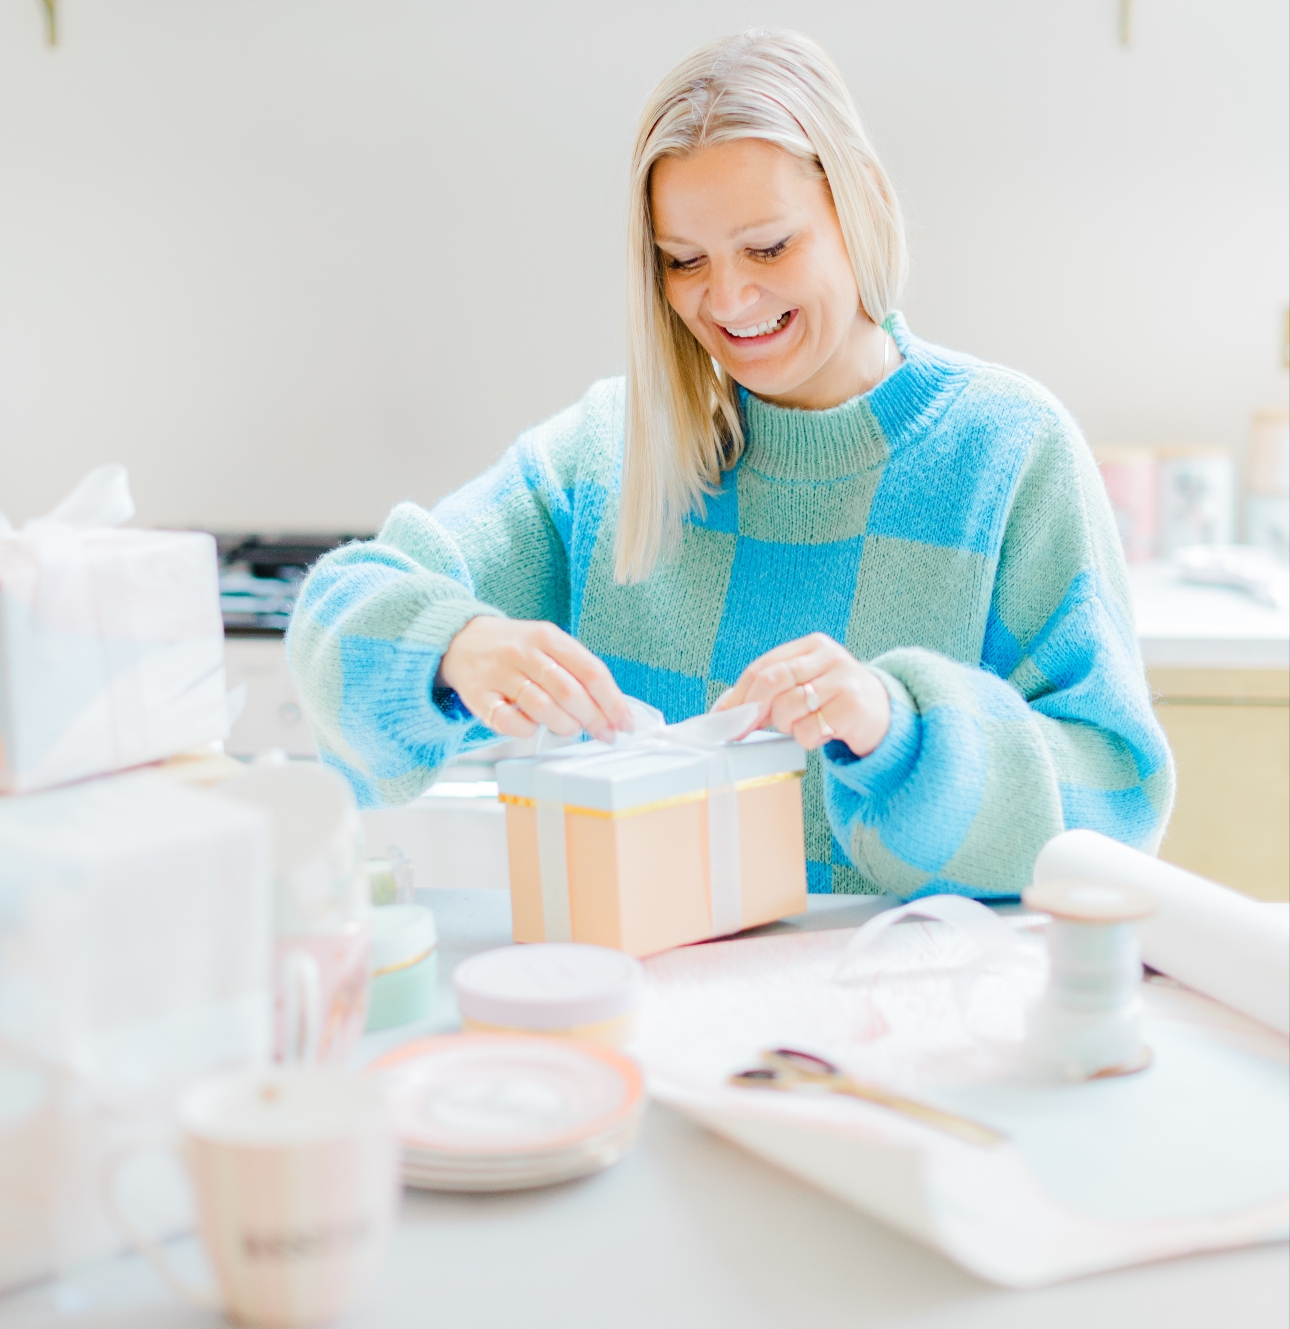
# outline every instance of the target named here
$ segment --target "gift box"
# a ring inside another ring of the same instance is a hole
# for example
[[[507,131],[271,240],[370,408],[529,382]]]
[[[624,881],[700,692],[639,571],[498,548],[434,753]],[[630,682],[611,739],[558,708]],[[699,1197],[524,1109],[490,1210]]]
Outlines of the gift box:
[[[724,741],[749,722],[745,707],[672,725],[638,723],[636,734],[611,745],[593,743],[497,764],[498,793],[506,814],[514,940],[519,941],[574,941],[612,947],[640,956],[750,927],[806,910],[806,880],[801,784],[806,754],[792,738],[759,731],[738,742]]]
[[[32,791],[157,760],[222,739],[228,728],[216,545],[210,534],[113,528],[134,512],[122,467],[102,467],[87,478],[54,512],[15,531],[0,517],[0,793]]]
[[[174,1097],[195,1077],[268,1060],[272,1034],[272,824],[268,813],[148,772],[131,772],[42,793],[0,798],[0,1290],[123,1245],[104,1208],[102,1190],[108,1162],[122,1147],[165,1133]],[[157,1237],[185,1229],[192,1217],[185,1193],[144,1185],[125,1168],[117,1188],[120,1205]]]

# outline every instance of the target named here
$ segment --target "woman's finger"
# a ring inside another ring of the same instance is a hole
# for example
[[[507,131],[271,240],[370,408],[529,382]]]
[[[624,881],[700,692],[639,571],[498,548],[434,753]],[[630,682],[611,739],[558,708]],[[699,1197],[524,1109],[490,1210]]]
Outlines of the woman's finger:
[[[832,650],[815,650],[765,666],[750,685],[747,692],[747,701],[772,700],[782,693],[801,688],[804,684],[823,676],[836,662],[836,648]]]
[[[770,718],[775,728],[784,733],[790,733],[797,724],[812,714],[820,713],[828,706],[836,711],[842,704],[841,693],[846,681],[839,670],[825,670],[802,683],[786,689],[775,696],[771,704]],[[837,729],[836,714],[830,723]]]
[[[530,668],[532,681],[582,729],[605,742],[613,738],[614,726],[583,685],[551,656],[535,652]]]
[[[811,714],[800,720],[789,731],[794,739],[800,746],[809,751],[819,748],[837,736],[829,724],[816,713]]]
[[[568,737],[580,733],[583,727],[581,721],[567,712],[554,701],[547,692],[530,678],[520,688],[512,702],[513,707],[535,723],[543,725],[553,733]]]
[[[779,679],[784,686],[791,686],[810,677],[822,669],[814,661],[828,659],[843,649],[834,641],[822,633],[815,633],[780,646],[756,659],[744,670],[736,684],[719,698],[713,709],[723,710],[771,695],[775,689],[767,690],[768,685],[761,681],[768,675]],[[800,657],[811,657],[811,664],[805,664]],[[759,691],[753,696],[753,689],[760,684]]]
[[[476,714],[488,728],[506,737],[523,738],[532,736],[537,731],[537,725],[505,697],[498,693],[486,694]]]
[[[630,731],[634,726],[632,714],[622,693],[608,668],[599,658],[569,635],[552,626],[549,631],[544,631],[540,640],[540,648],[571,676],[583,689],[608,724],[618,729]]]

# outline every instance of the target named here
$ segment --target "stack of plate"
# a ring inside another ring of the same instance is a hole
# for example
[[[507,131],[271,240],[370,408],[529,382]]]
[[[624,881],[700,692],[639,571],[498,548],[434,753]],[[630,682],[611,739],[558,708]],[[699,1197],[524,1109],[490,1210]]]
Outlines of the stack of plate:
[[[503,1191],[547,1185],[592,1173],[618,1160],[638,1135],[646,1100],[640,1071],[632,1060],[607,1049],[559,1038],[504,1034],[464,1034],[430,1038],[408,1044],[375,1063],[371,1069],[386,1085],[404,1155],[404,1178],[408,1185],[432,1190]]]

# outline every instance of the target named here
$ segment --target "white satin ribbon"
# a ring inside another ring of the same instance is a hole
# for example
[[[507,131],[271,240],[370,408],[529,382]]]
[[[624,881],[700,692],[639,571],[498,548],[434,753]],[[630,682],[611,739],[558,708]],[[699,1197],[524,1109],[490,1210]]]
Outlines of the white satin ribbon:
[[[964,896],[946,894],[921,898],[878,914],[857,930],[844,950],[835,973],[835,982],[866,976],[861,960],[887,929],[907,918],[920,918],[948,924],[970,948],[970,953],[959,957],[957,963],[979,963],[1011,950],[1018,944],[1016,934],[995,912],[979,902]]]
[[[742,906],[738,800],[731,769],[728,744],[746,730],[756,717],[757,707],[753,704],[700,716],[669,726],[660,711],[634,699],[627,699],[637,725],[633,732],[618,735],[610,749],[579,758],[559,749],[549,755],[558,760],[540,764],[535,771],[538,845],[545,940],[569,942],[572,938],[565,825],[564,777],[610,767],[626,755],[638,756],[648,752],[674,753],[679,749],[706,756],[710,899],[713,936],[728,935],[742,927]]]

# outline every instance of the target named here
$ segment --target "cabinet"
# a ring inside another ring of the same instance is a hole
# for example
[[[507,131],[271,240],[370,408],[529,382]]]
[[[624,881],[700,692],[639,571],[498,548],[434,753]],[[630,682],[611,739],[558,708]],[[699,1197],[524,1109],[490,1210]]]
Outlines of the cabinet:
[[[1290,673],[1285,670],[1157,668],[1148,670],[1158,716],[1173,749],[1178,771],[1178,790],[1174,813],[1159,854],[1164,859],[1264,900],[1290,900]]]

